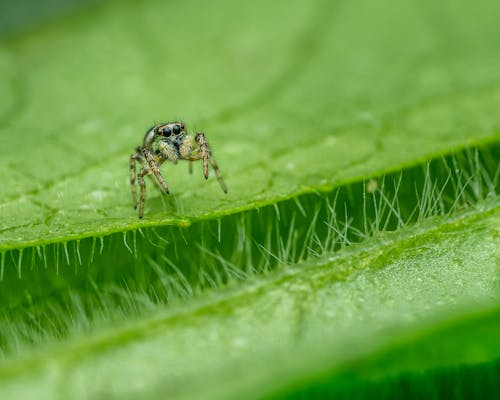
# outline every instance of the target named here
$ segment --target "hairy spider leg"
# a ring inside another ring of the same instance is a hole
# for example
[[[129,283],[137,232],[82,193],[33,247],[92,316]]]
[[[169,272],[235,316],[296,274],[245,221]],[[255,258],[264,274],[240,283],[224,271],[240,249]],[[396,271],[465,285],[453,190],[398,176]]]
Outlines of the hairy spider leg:
[[[200,155],[203,161],[203,172],[206,180],[208,177],[208,161],[211,154],[205,135],[202,133],[198,133],[195,138],[195,141],[198,142]]]
[[[130,156],[130,181],[132,197],[133,205],[134,209],[138,208],[137,207],[137,196],[135,183],[136,179],[136,161],[144,161],[139,153],[135,153]]]
[[[209,146],[203,133],[198,133],[195,138],[195,140],[200,147],[194,151],[188,156],[183,158],[191,162],[202,159],[203,163],[203,169],[204,175],[207,180],[208,177],[208,164],[210,163],[215,173],[220,186],[224,193],[227,193],[227,188],[223,180],[222,175],[216,162],[211,153]]]
[[[153,174],[151,170],[149,170],[147,175],[149,178],[152,184],[161,192],[163,192],[163,190],[162,188]]]
[[[139,159],[143,162],[143,166],[137,179],[141,190],[140,194],[139,213],[139,217],[142,218],[143,216],[144,209],[146,197],[146,184],[143,178],[146,176],[150,178],[152,182],[158,190],[162,191],[163,189],[159,183],[155,178],[153,173],[142,157]],[[136,191],[135,182],[135,174],[134,176],[134,184],[132,188],[132,193],[134,204],[134,209],[137,209]],[[135,161],[140,161],[136,158],[134,161],[134,175],[135,173]],[[165,159],[160,159],[158,163],[161,164]]]
[[[143,148],[143,152],[147,162],[148,163],[151,170],[155,176],[162,189],[164,193],[169,194],[169,190],[167,185],[159,170],[158,164],[153,154],[150,149],[146,148]]]
[[[215,173],[220,186],[224,193],[227,193],[227,188],[223,180],[222,175],[218,166],[215,160],[212,155],[211,151],[205,136],[203,133],[198,133],[195,139],[199,145],[201,154],[203,158],[204,168],[204,174],[206,179],[208,176],[208,163],[209,161]]]
[[[149,169],[147,165],[144,165],[138,175],[138,181],[140,188],[140,192],[139,213],[139,218],[143,218],[145,202],[146,200],[146,185],[143,177],[146,175],[150,174],[151,171]]]
[[[209,158],[209,160],[211,165],[216,175],[216,177],[223,192],[227,194],[228,191],[226,186],[223,180],[222,175],[217,164],[215,160],[211,155]]]

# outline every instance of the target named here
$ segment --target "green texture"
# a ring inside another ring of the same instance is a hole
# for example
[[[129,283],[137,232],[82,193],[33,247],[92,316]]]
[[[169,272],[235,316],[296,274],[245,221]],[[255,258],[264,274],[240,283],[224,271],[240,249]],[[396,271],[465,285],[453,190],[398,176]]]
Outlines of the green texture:
[[[498,316],[498,255],[495,251],[500,245],[500,207],[483,204],[481,209],[446,223],[434,218],[421,225],[384,235],[340,254],[297,265],[282,272],[232,291],[226,291],[188,307],[166,311],[155,316],[110,329],[90,338],[80,338],[66,345],[57,345],[48,352],[26,357],[0,370],[0,376],[8,375],[8,384],[4,388],[6,397],[13,398],[11,393],[18,393],[20,398],[31,398],[33,388],[49,397],[54,393],[64,396],[65,391],[78,389],[92,398],[101,395],[133,398],[144,391],[157,398],[176,397],[215,398],[258,397],[333,368],[346,369],[350,362],[386,346],[410,346],[432,332],[436,324],[446,332],[455,319],[474,312],[484,315],[489,335],[479,343],[472,343],[448,340],[443,348],[413,355],[412,363],[399,365],[398,372],[415,368],[457,365],[497,360],[500,356],[500,349],[496,340],[500,328]],[[483,323],[481,319],[465,325],[464,330],[473,332]],[[466,336],[462,329],[459,338]]]
[[[469,15],[467,7],[455,9],[456,18],[442,25],[416,13],[417,4],[393,2],[323,2],[286,2],[241,4],[151,1],[139,6],[133,2],[105,4],[92,14],[73,18],[1,46],[3,84],[12,93],[2,98],[2,165],[0,248],[22,247],[162,224],[185,225],[194,219],[227,214],[274,202],[301,192],[327,189],[344,182],[398,169],[417,160],[498,136],[498,113],[500,98],[496,53],[491,52],[500,37],[490,34],[497,24],[490,11],[474,7],[479,14],[475,29],[459,23]],[[154,121],[183,118],[191,130],[203,130],[211,142],[230,191],[225,197],[212,179],[206,184],[198,167],[190,178],[186,165],[165,166],[164,172],[173,194],[163,201],[151,186],[145,221],[139,224],[129,196],[127,158]],[[439,14],[442,6],[429,3],[421,8]],[[469,33],[471,37],[455,47],[453,39]],[[443,28],[444,36],[432,32]],[[178,29],[172,17],[179,16]]]
[[[253,1],[146,1],[52,3],[41,12],[26,12],[10,3],[0,4],[0,14],[11,16],[0,30],[0,351],[0,398],[232,398],[353,396],[418,397],[494,397],[500,357],[500,203],[498,196],[500,148],[500,28],[500,2],[489,0],[456,3],[451,1]],[[131,203],[128,158],[154,122],[184,120],[190,132],[205,132],[230,192],[223,194],[212,173],[206,182],[197,163],[191,176],[186,162],[161,166],[172,194],[163,197],[149,180],[144,220],[139,220]]]

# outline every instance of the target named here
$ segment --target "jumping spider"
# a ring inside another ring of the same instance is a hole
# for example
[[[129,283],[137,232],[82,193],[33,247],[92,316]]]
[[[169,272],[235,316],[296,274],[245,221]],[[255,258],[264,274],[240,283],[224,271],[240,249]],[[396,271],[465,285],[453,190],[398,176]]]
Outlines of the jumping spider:
[[[227,189],[222,178],[219,168],[213,157],[204,133],[198,133],[194,136],[188,133],[183,122],[171,122],[158,124],[154,126],[146,132],[142,146],[136,147],[135,152],[130,157],[130,181],[132,194],[132,198],[134,209],[137,209],[137,196],[135,183],[136,179],[136,162],[140,162],[142,166],[137,178],[140,187],[139,218],[143,217],[146,194],[146,185],[143,177],[152,175],[156,178],[155,182],[165,194],[169,194],[169,189],[164,179],[159,170],[159,166],[168,160],[175,164],[180,160],[185,160],[190,161],[190,166],[189,171],[192,172],[192,162],[198,160],[203,160],[203,172],[206,179],[208,178],[208,165],[210,164],[223,191],[227,194]]]

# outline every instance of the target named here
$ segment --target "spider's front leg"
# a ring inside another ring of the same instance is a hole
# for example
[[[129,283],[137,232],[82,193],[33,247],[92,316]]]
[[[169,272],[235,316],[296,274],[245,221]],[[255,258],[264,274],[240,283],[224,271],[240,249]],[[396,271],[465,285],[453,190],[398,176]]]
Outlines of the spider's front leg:
[[[206,180],[208,177],[208,164],[210,163],[215,173],[220,186],[224,193],[227,193],[227,188],[223,180],[221,173],[217,164],[215,160],[212,155],[211,151],[205,136],[203,133],[197,133],[195,137],[195,141],[199,146],[199,153],[198,157],[203,160],[203,172]]]
[[[158,164],[152,152],[149,148],[145,148],[143,151],[144,155],[149,166],[149,167],[155,176],[164,193],[169,194],[169,190],[167,185],[163,177],[160,172]]]

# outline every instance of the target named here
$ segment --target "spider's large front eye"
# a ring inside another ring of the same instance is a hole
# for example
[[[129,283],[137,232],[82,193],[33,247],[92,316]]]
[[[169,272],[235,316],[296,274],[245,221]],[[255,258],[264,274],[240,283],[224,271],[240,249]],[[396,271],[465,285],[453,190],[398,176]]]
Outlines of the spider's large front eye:
[[[168,137],[171,135],[171,131],[169,127],[164,127],[163,130],[163,136]]]
[[[179,126],[180,125],[174,125],[172,131],[173,129],[173,133],[177,135],[178,134],[179,134],[181,130]]]

